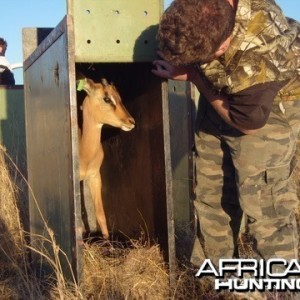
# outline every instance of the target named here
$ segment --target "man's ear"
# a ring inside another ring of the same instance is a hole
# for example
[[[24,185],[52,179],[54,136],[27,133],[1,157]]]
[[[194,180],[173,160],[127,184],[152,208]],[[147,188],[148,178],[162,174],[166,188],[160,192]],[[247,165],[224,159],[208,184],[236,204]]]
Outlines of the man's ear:
[[[219,47],[217,51],[215,53],[215,57],[217,57],[217,58],[224,54],[227,50],[229,47],[231,39],[229,36]]]

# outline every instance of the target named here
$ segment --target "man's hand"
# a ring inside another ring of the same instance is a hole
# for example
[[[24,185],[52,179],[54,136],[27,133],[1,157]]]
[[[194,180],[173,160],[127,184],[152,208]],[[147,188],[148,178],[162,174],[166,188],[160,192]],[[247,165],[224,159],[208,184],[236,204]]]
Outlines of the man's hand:
[[[152,73],[160,77],[167,79],[177,80],[180,81],[190,81],[192,82],[197,75],[197,73],[195,69],[192,65],[186,66],[174,66],[162,59],[161,59],[153,61],[153,63],[154,69],[152,69]],[[162,57],[161,52],[158,52],[158,55]]]

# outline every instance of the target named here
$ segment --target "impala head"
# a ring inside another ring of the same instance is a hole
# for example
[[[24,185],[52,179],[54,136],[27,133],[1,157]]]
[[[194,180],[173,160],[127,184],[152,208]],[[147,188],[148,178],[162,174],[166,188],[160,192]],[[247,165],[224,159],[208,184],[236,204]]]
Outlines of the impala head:
[[[79,80],[78,90],[82,89],[86,91],[87,95],[83,102],[83,110],[87,110],[89,114],[98,125],[100,126],[105,124],[120,128],[125,131],[129,131],[133,129],[135,125],[135,121],[126,109],[122,102],[121,98],[117,90],[114,85],[110,84],[109,85],[105,78],[101,80],[101,83],[96,83],[92,80],[87,78]]]

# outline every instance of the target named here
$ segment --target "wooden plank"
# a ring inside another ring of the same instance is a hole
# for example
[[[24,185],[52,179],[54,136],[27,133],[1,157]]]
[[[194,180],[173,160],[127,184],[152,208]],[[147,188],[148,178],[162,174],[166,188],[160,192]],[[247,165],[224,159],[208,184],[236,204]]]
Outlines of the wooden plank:
[[[74,42],[72,32],[72,22],[70,18],[66,18],[40,45],[26,61],[25,66],[25,89],[26,125],[28,164],[28,180],[33,193],[29,193],[30,209],[31,242],[36,246],[41,245],[39,235],[49,238],[49,232],[47,232],[47,226],[52,230],[56,241],[68,259],[61,255],[61,262],[63,271],[66,277],[72,278],[72,271],[78,280],[81,257],[81,223],[77,149],[78,140],[77,131],[77,108],[75,90]],[[45,264],[44,268],[46,272],[50,271]],[[45,247],[51,252],[51,245]]]

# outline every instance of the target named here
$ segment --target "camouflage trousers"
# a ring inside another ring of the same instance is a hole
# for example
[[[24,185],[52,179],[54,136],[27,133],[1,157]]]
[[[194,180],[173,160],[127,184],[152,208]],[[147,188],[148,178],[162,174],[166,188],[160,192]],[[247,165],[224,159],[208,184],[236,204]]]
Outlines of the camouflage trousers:
[[[253,247],[258,259],[283,258],[287,259],[298,258],[298,243],[297,226],[294,211],[298,204],[297,194],[291,176],[296,164],[296,158],[295,154],[300,126],[300,101],[289,101],[274,104],[267,124],[254,135],[244,135],[223,122],[220,118],[205,100],[200,100],[200,114],[195,142],[197,152],[196,169],[197,174],[196,197],[194,203],[195,211],[198,216],[200,237],[201,243],[196,239],[191,259],[192,263],[199,266],[204,258],[210,258],[216,265],[219,258],[230,258],[238,256],[237,242],[243,212],[247,222],[247,226],[254,239]]]

